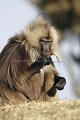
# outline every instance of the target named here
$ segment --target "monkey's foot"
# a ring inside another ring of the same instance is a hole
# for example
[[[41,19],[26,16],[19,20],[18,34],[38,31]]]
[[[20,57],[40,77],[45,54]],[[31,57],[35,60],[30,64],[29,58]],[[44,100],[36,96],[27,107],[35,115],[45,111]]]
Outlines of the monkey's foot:
[[[59,77],[59,81],[55,84],[55,88],[57,88],[59,90],[63,90],[66,84],[66,79],[63,77]]]

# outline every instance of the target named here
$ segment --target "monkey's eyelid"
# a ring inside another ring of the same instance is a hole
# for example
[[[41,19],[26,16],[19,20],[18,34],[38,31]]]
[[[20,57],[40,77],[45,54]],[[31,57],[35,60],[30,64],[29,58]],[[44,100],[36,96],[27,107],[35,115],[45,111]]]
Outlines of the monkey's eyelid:
[[[48,40],[44,39],[39,40],[42,42],[52,42],[52,40],[50,39]]]

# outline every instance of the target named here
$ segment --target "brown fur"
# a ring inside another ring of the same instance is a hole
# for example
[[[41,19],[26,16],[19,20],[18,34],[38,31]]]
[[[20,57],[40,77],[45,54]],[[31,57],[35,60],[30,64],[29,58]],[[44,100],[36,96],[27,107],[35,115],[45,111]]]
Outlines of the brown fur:
[[[56,29],[49,24],[49,22],[44,19],[40,17],[31,24],[24,29],[20,34],[18,34],[11,38],[10,39],[7,45],[5,46],[0,55],[0,95],[3,102],[8,102],[15,103],[20,101],[33,100],[46,100],[55,99],[57,95],[56,90],[57,89],[53,88],[54,80],[54,75],[57,75],[58,73],[55,68],[51,65],[46,65],[42,70],[41,68],[40,72],[31,77],[30,80],[27,79],[30,74],[30,73],[27,68],[30,65],[37,60],[40,56],[40,48],[39,39],[44,37],[49,36],[52,40],[52,44],[51,49],[50,51],[51,55],[56,54],[56,49],[58,45],[58,35]]]

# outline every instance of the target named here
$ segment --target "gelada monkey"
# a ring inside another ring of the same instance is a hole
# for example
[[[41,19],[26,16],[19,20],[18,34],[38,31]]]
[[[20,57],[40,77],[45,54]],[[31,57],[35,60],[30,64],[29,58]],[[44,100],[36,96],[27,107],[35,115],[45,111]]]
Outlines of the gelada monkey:
[[[58,72],[55,67],[51,58],[51,55],[56,55],[56,50],[58,46],[58,39],[59,41],[58,33],[54,26],[53,26],[46,20],[42,17],[40,17],[35,20],[20,33],[15,35],[9,39],[9,40],[6,46],[5,46],[0,54],[0,96],[3,103],[9,103],[23,102],[29,100],[33,100],[37,101],[42,100],[48,101],[56,100],[58,99],[57,94],[57,89],[61,91],[64,87],[66,83],[66,81],[64,77],[60,77]]]

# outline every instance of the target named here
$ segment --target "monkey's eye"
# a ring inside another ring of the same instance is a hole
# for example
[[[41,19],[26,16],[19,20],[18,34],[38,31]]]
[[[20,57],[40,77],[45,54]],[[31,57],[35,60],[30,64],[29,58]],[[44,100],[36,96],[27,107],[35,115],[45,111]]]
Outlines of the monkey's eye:
[[[39,42],[47,42],[45,43],[49,42],[47,43],[51,42],[50,43],[53,41],[49,38],[50,39],[43,38],[39,40],[41,41]]]

